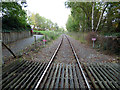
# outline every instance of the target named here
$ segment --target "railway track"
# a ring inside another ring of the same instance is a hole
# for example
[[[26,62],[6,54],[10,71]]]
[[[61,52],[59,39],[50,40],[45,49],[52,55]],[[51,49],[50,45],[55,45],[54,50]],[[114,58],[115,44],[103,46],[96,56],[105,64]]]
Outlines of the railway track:
[[[36,89],[34,90],[41,88],[43,89],[48,88],[79,88],[83,89],[85,88],[90,90],[91,89],[99,88],[100,89],[116,89],[116,90],[120,88],[120,78],[119,80],[120,75],[119,64],[113,63],[114,64],[108,63],[88,63],[84,64],[79,62],[80,61],[78,58],[73,46],[67,37],[66,35],[65,38],[67,39],[75,58],[76,62],[76,63],[65,64],[63,63],[54,63],[54,60],[57,54],[58,53],[63,41],[63,37],[60,42],[52,57],[51,58],[50,62],[46,63],[37,62],[31,61],[22,61],[14,63],[9,66],[2,71],[4,71],[2,75],[3,79],[2,80],[2,89],[14,89],[12,88],[21,89]]]
[[[81,81],[83,82],[83,80],[86,86],[86,88],[88,88],[90,90],[90,86],[85,75],[80,63],[76,53],[74,49],[74,48],[69,40],[65,34],[64,37],[65,35],[65,39],[66,37],[69,43],[75,58],[78,65],[78,69],[80,69],[81,74],[79,74],[80,76],[78,77],[81,77]],[[38,86],[40,86],[46,74],[50,67],[50,66],[54,60],[54,59],[56,56],[59,50],[61,45],[62,45],[63,39],[63,37],[59,45],[58,46],[58,47],[52,57],[49,63],[48,64],[48,65],[43,74],[39,80],[35,88],[36,89],[41,87]],[[68,84],[69,80],[68,82],[68,76],[69,74],[72,75],[72,74],[73,73],[69,73],[68,75],[68,67],[67,65],[63,73],[66,72],[65,76],[66,74],[66,77],[65,86],[61,88],[70,88],[70,85]],[[56,72],[54,76],[53,77],[54,80],[53,81],[52,87],[49,88],[55,88],[54,85],[55,79],[57,72],[58,68],[56,68],[55,72]],[[77,79],[75,76],[76,80],[77,82]],[[50,79],[51,80],[47,82],[49,82],[52,80]],[[60,82],[56,82],[59,83],[60,85]],[[76,88],[79,88],[79,84],[78,87]],[[74,68],[73,68],[74,70],[76,69]],[[72,71],[72,69],[69,70]],[[57,67],[59,66],[58,64]],[[73,78],[72,76],[70,77]],[[43,84],[42,86],[44,86]],[[46,85],[45,87],[47,87]]]

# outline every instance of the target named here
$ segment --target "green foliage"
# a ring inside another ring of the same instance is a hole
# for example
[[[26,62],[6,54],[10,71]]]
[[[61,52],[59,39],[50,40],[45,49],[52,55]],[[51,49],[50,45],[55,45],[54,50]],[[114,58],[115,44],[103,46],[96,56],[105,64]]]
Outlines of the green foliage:
[[[105,33],[99,33],[102,35],[107,36],[120,37],[120,33],[113,33],[109,32],[107,33],[103,32]]]
[[[98,47],[102,50],[106,51],[108,53],[113,54],[120,55],[120,39],[119,38],[105,37],[97,37],[99,38],[97,43],[98,43],[100,47]]]
[[[120,31],[120,14],[119,16],[120,10],[120,3],[118,2],[104,2],[100,1],[102,2],[95,2],[94,5],[94,13],[93,15],[94,19],[93,17],[94,24],[93,22],[94,27],[93,30],[95,31],[97,27],[98,24],[98,26],[97,32],[98,30],[98,32],[107,33],[119,33]],[[71,10],[71,15],[70,15],[66,24],[67,30],[70,31],[92,31],[91,24],[92,26],[92,7],[93,3],[91,2],[70,2],[69,1],[65,2],[65,4],[66,8],[70,8]],[[100,24],[97,23],[99,22],[99,19],[100,21]],[[100,18],[101,15],[102,18],[100,19]]]
[[[92,44],[93,43],[92,38],[96,38],[96,41],[95,42],[98,40],[97,33],[93,32],[89,32],[86,37],[86,39],[88,43],[88,44]]]
[[[70,23],[73,23],[75,25],[75,29],[73,30],[77,31],[82,31],[89,30],[91,27],[91,7],[92,7],[91,3],[79,2],[65,2],[65,4],[67,8],[71,8],[71,15],[74,20],[75,21]],[[67,21],[66,27],[68,25],[70,21],[68,23]],[[68,20],[70,19],[69,17]],[[71,28],[73,29],[73,27]]]
[[[79,29],[79,22],[75,21],[73,17],[71,16],[70,15],[67,21],[66,26],[67,30],[71,32],[74,31],[78,31]]]
[[[46,36],[46,40],[49,41],[57,39],[61,34],[60,32],[50,31],[41,31],[33,30],[33,32],[39,32],[44,35]]]
[[[94,36],[96,38],[95,45],[95,49],[96,49],[106,52],[108,54],[114,54],[119,55],[120,53],[120,39],[116,37],[112,38],[114,37],[105,37],[100,35],[96,35],[98,34],[94,32],[90,32],[88,33],[87,33],[86,37],[87,43],[91,45],[92,46],[93,41],[91,40]]]
[[[106,13],[106,17],[105,15],[101,25],[100,29],[103,29],[101,30],[102,32],[103,33],[113,33],[111,34],[116,33],[120,33],[120,28],[119,30],[120,26],[120,13],[119,15],[120,11],[119,12],[120,9],[120,3],[111,2],[111,4],[110,2],[106,11],[107,15]]]
[[[16,31],[29,30],[30,29],[30,25],[27,24],[27,16],[25,10],[22,9],[22,5],[21,5],[16,2],[3,2],[2,5],[2,25],[3,31],[9,30],[10,31]]]
[[[58,23],[53,23],[51,20],[47,19],[46,18],[39,15],[38,13],[34,14],[32,13],[29,19],[29,22],[32,26],[33,24],[33,29],[42,30],[58,30],[59,28],[57,24]]]

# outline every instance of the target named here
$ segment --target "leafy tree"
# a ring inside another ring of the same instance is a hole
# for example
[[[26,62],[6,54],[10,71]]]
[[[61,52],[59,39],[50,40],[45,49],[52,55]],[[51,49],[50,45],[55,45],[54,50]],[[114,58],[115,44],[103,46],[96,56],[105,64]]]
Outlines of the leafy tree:
[[[58,27],[57,23],[53,23],[51,20],[47,19],[46,18],[39,15],[38,13],[34,14],[32,13],[29,19],[29,23],[34,26],[33,29],[44,30],[58,30],[59,26]]]
[[[78,31],[79,29],[79,23],[77,22],[75,22],[74,18],[71,16],[70,15],[67,21],[66,26],[67,30],[71,32],[72,31]]]
[[[74,18],[79,22],[80,27],[81,27],[86,30],[89,30],[91,27],[91,14],[92,4],[91,3],[79,2],[65,2],[65,6],[68,8],[71,8],[71,14],[73,17]],[[85,26],[81,26],[84,25],[85,25]],[[84,27],[86,26],[86,28]]]
[[[120,23],[120,13],[119,15],[120,11],[119,12],[120,8],[120,2],[119,4],[114,2],[113,3],[109,3],[106,13],[107,13],[105,17],[103,18],[105,18],[103,23],[104,25],[103,29],[104,29],[105,32],[120,32],[120,28],[119,30],[118,27]]]
[[[33,12],[32,15],[29,17],[28,18],[29,23],[31,26],[32,24],[34,29],[36,25],[35,18],[35,14]]]
[[[22,9],[22,5],[25,3],[18,4],[20,3],[14,2],[3,2],[2,5],[2,22],[3,26],[2,24],[3,31],[9,29],[7,30],[13,31],[17,30],[18,31],[23,30],[30,29],[30,25],[27,24],[27,16],[25,10]]]
[[[70,2],[69,1],[65,2],[65,4],[66,8],[70,8],[71,10],[71,14],[68,19],[66,26],[69,31],[73,30],[76,31],[90,31],[94,30],[92,31],[104,32],[102,33],[108,32],[113,33],[120,32],[120,29],[117,29],[120,27],[119,23],[120,25],[120,14],[119,16],[120,10],[120,3],[118,2],[93,2],[95,3],[89,2],[90,3],[82,2]],[[77,29],[79,30],[76,30]]]

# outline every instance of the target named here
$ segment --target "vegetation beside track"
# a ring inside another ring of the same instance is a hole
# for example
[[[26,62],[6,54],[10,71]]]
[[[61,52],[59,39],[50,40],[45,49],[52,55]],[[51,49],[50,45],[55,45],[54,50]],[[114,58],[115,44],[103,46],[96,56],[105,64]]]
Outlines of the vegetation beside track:
[[[92,49],[93,47],[93,43],[91,39],[95,36],[96,37],[95,46],[94,44],[94,49],[95,49],[99,52],[103,53],[107,55],[113,56],[118,60],[120,60],[119,53],[120,55],[119,51],[120,53],[119,45],[120,41],[119,43],[119,38],[115,37],[106,37],[102,35],[96,33],[90,32],[87,33],[87,32],[82,33],[84,32],[68,32],[67,34],[75,39],[79,41],[83,44],[87,44],[86,45],[91,47]]]
[[[49,42],[58,38],[61,34],[61,32],[51,31],[43,31],[33,30],[33,32],[38,32],[44,35],[45,35],[45,40],[46,38],[47,42]],[[44,40],[44,37],[43,38]]]
[[[45,35],[45,39],[47,40],[45,44],[46,44],[44,47],[43,38],[44,40],[44,36],[37,40],[36,43],[34,43],[31,45],[22,50],[17,54],[17,58],[10,57],[8,58],[4,58],[5,62],[5,65],[8,65],[10,62],[18,60],[33,60],[33,55],[37,54],[40,50],[48,45],[52,43],[52,41],[57,39],[61,34],[61,32],[47,31],[42,31],[32,30],[35,32],[39,32],[44,35]]]
[[[78,32],[80,33],[72,32],[68,32],[67,34],[77,40],[84,44],[88,43],[87,42],[85,38],[87,34],[88,33]]]

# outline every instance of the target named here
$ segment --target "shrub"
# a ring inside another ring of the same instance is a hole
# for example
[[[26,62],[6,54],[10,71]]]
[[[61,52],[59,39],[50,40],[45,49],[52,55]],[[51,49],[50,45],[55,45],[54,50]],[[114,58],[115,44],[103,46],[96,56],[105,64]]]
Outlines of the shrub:
[[[97,33],[95,32],[89,32],[86,37],[86,42],[87,40],[88,44],[91,44],[93,42],[92,39],[92,38],[96,38],[96,39],[95,43],[97,41],[98,37],[97,38]]]
[[[109,54],[115,54],[120,55],[120,38],[115,37],[111,37],[99,36],[94,32],[89,32],[86,37],[86,42],[87,40],[88,44],[92,44],[92,40],[91,40],[93,37],[96,38],[95,44],[95,48],[102,50],[103,50]]]
[[[115,37],[117,38],[109,37],[98,36],[97,39],[98,37],[97,42],[98,45],[99,43],[100,47],[99,48],[105,51],[110,54],[115,54],[119,55],[120,53],[120,38]]]

